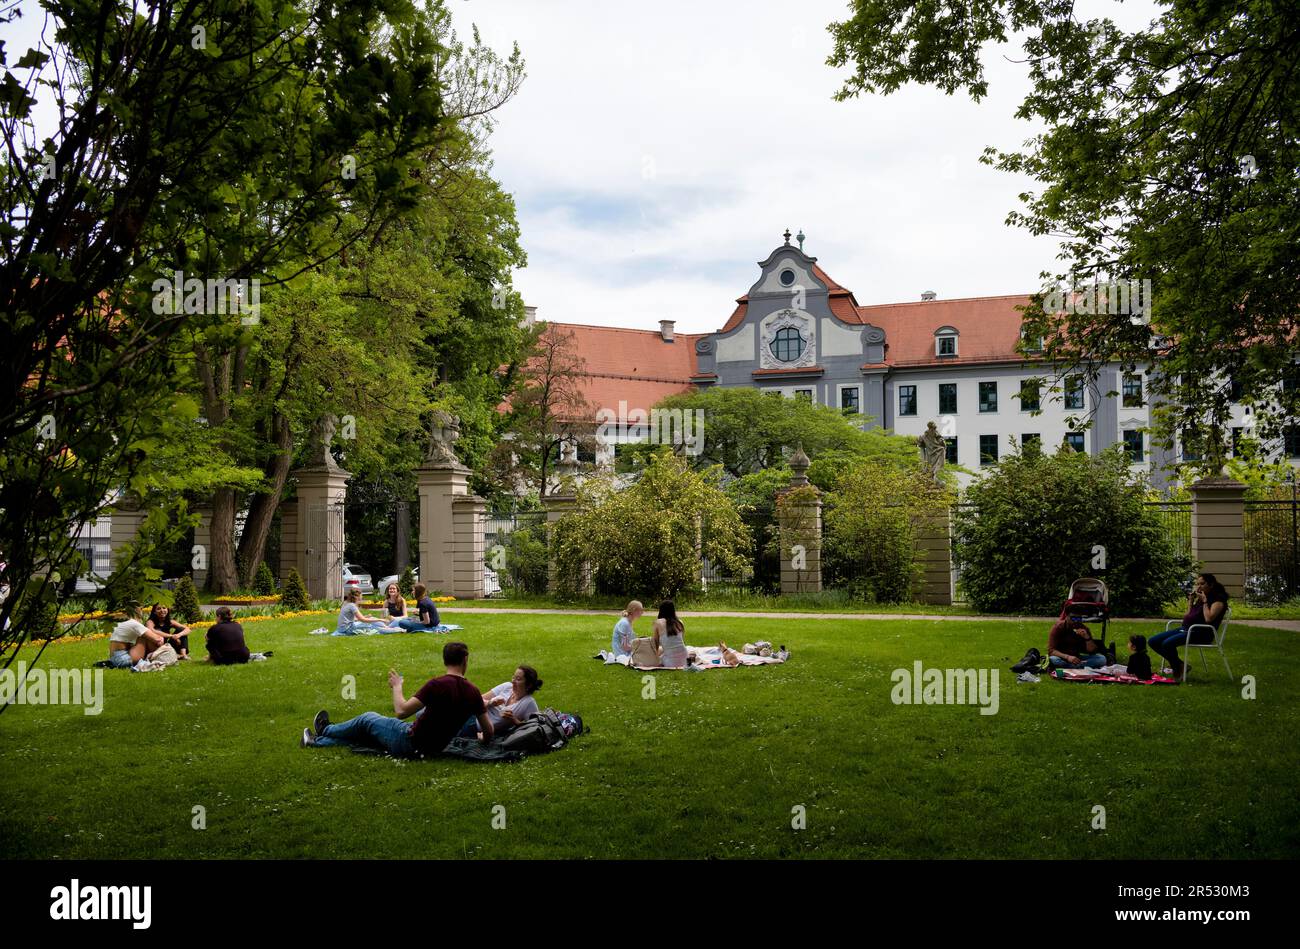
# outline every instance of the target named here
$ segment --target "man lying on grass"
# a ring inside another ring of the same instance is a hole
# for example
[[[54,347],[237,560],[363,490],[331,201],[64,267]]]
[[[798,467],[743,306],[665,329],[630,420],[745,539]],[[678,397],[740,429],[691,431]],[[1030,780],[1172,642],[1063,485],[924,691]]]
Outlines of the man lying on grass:
[[[466,643],[450,642],[443,647],[444,675],[429,680],[408,700],[403,694],[403,678],[391,669],[389,675],[395,718],[368,712],[342,723],[331,724],[326,710],[318,711],[312,727],[303,729],[301,747],[360,746],[378,749],[394,757],[410,758],[435,756],[442,751],[471,716],[477,719],[484,744],[493,737],[493,727],[479,690],[465,678],[469,651]],[[413,722],[404,721],[414,715]]]

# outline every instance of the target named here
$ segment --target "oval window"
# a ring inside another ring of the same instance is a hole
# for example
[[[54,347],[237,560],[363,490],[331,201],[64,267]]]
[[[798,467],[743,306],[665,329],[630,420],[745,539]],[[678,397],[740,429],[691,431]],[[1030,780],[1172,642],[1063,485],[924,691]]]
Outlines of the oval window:
[[[774,357],[778,360],[784,362],[792,362],[798,359],[804,351],[806,343],[799,331],[792,327],[787,327],[778,331],[773,338],[770,347]]]
[[[780,283],[784,286],[790,286],[794,283],[795,277],[795,272],[789,268],[780,272],[779,277]]]

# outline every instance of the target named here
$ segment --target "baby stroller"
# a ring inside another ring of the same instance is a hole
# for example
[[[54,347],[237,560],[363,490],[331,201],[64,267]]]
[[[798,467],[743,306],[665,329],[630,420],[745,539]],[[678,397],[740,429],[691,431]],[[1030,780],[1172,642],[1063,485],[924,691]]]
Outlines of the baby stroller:
[[[1108,590],[1103,581],[1095,578],[1079,578],[1071,584],[1060,615],[1063,620],[1068,616],[1086,624],[1100,623],[1100,634],[1098,638],[1101,648],[1107,653],[1113,655],[1114,645],[1107,646],[1107,634],[1110,611]]]

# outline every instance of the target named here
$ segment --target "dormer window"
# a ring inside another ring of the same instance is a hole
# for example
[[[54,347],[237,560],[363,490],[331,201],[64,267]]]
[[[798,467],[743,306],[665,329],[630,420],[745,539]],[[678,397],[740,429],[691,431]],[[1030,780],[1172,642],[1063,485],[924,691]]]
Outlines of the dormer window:
[[[952,327],[943,327],[935,332],[935,357],[956,357],[958,353],[958,334],[956,329]]]
[[[1027,329],[1022,328],[1020,334],[1022,348],[1024,352],[1033,353],[1039,353],[1043,351],[1045,342],[1044,336],[1040,334],[1031,334]]]

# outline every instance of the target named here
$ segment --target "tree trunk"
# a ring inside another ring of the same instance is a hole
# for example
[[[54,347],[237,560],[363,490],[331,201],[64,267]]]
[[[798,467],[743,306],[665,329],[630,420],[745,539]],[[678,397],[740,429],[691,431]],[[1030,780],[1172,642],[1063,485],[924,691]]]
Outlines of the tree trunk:
[[[252,499],[239,545],[239,551],[251,579],[264,559],[267,542],[275,513],[279,506],[290,468],[292,457],[292,432],[287,418],[277,412],[273,421],[276,431],[277,452],[268,468],[264,473],[270,484],[268,492],[256,494]]]
[[[237,573],[234,544],[234,536],[236,505],[235,491],[230,488],[219,488],[214,492],[211,517],[211,548],[209,555],[208,588],[212,593],[231,593],[238,588],[239,580]]]

